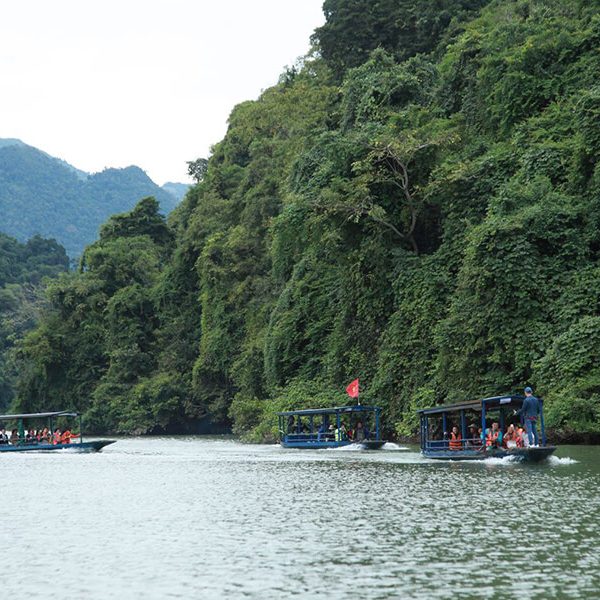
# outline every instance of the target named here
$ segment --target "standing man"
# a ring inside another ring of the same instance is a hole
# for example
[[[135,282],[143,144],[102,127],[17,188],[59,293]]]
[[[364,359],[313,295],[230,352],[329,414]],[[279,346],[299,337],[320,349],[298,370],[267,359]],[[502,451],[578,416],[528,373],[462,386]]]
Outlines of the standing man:
[[[526,397],[521,408],[518,412],[524,419],[526,429],[530,446],[538,447],[538,435],[536,426],[537,420],[540,414],[540,404],[538,399],[533,394],[531,387],[526,387],[524,390]]]

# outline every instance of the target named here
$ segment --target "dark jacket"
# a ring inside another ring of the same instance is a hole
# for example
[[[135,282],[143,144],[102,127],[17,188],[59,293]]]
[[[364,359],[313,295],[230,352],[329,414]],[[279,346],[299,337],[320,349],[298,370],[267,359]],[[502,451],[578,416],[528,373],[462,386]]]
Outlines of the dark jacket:
[[[524,401],[521,410],[518,412],[525,418],[537,418],[540,413],[540,403],[538,399],[534,396],[527,396]]]

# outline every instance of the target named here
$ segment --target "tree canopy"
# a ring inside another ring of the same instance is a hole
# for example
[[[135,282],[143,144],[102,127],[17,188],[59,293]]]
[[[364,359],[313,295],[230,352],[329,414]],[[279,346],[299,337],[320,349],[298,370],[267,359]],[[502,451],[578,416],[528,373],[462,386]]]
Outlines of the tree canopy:
[[[530,384],[547,400],[547,423],[557,435],[600,433],[599,336],[600,171],[599,2],[534,0],[437,2],[325,0],[326,23],[314,34],[315,51],[283,74],[278,84],[233,109],[225,138],[215,146],[195,185],[165,223],[150,199],[128,213],[110,218],[98,240],[85,251],[79,272],[62,277],[47,290],[51,306],[39,327],[24,339],[17,406],[24,410],[43,408],[51,397],[85,412],[89,425],[98,431],[181,431],[200,421],[233,425],[236,431],[260,440],[273,435],[273,410],[341,401],[346,383],[360,376],[364,401],[383,405],[385,425],[400,434],[415,433],[415,409],[434,403],[517,391]]]

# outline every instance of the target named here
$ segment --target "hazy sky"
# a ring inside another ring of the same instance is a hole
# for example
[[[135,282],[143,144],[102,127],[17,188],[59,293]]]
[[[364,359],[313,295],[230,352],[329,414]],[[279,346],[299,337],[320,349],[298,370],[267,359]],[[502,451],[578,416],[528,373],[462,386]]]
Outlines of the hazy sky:
[[[261,91],[275,83],[283,69],[308,51],[310,33],[323,22],[322,0],[24,0],[4,1],[0,17],[0,138],[14,137],[62,159],[85,171],[96,172],[108,167],[140,166],[159,186],[168,181],[188,181],[186,161],[208,155],[210,146],[223,138],[229,113],[237,102],[257,98]]]

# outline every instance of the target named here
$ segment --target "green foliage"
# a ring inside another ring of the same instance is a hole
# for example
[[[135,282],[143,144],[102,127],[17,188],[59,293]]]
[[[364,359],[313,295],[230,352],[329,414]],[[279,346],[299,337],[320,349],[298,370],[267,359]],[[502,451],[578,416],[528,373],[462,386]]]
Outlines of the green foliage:
[[[194,160],[198,181],[166,224],[152,199],[144,199],[132,212],[111,218],[102,228],[99,240],[85,250],[78,273],[61,277],[47,289],[51,309],[20,347],[18,407],[35,409],[56,402],[84,410],[90,427],[99,431],[181,431],[203,419],[217,425],[232,423],[235,432],[252,440],[275,440],[277,410],[344,403],[346,383],[359,376],[364,401],[382,405],[388,435],[414,435],[416,409],[440,402],[516,391],[529,381],[547,401],[548,423],[556,434],[593,433],[600,429],[598,355],[600,328],[600,131],[598,82],[600,30],[599,2],[534,0],[435,2],[326,0],[326,24],[315,33],[316,52],[285,71],[278,84],[232,110],[226,137],[215,146],[207,164]],[[21,301],[14,289],[0,294],[0,306],[13,307]],[[4,263],[8,272],[16,264],[9,248]]]
[[[37,324],[40,312],[44,303],[43,296],[45,280],[67,270],[68,266],[68,258],[63,248],[54,240],[48,240],[36,236],[23,245],[4,234],[0,234],[0,410],[4,411],[10,404],[14,395],[14,388],[18,371],[15,363],[18,341]]]
[[[600,433],[600,316],[585,316],[574,322],[570,328],[555,339],[537,365],[538,377],[547,401],[547,425],[566,437],[587,432]]]
[[[47,290],[51,307],[41,326],[24,340],[20,353],[24,366],[15,407],[19,410],[47,410],[50,404],[83,411],[90,427],[101,430],[123,431],[146,431],[166,426],[170,421],[165,416],[165,405],[171,407],[176,395],[172,391],[179,388],[176,382],[170,388],[165,382],[178,379],[164,374],[156,379],[158,317],[154,291],[161,278],[164,261],[170,257],[172,237],[158,211],[158,204],[152,197],[141,201],[130,213],[114,216],[104,227],[99,241],[87,248],[81,263],[80,272],[67,275],[52,283]],[[179,411],[168,411],[174,421],[179,417]]]
[[[490,0],[462,0],[458,1],[440,0],[381,0],[377,2],[366,0],[325,0],[323,7],[326,23],[316,30],[313,38],[324,58],[338,78],[342,77],[348,69],[362,64],[367,60],[372,50],[380,47],[393,54],[396,60],[403,61],[414,55],[433,51],[439,41],[457,29],[457,23],[470,17]]]

